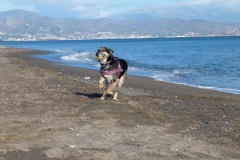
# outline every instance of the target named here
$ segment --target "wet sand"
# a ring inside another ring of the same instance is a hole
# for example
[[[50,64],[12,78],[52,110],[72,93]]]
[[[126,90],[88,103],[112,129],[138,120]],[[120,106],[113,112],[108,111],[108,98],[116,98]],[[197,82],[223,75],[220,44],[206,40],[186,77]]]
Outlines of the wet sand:
[[[108,159],[118,159],[122,160],[131,159],[167,159],[240,159],[240,95],[226,93],[156,81],[150,78],[129,76],[119,94],[119,100],[115,101],[108,97],[105,101],[99,100],[103,90],[98,88],[99,71],[55,65],[47,61],[28,57],[32,54],[47,54],[42,51],[0,47],[0,160],[48,160]]]

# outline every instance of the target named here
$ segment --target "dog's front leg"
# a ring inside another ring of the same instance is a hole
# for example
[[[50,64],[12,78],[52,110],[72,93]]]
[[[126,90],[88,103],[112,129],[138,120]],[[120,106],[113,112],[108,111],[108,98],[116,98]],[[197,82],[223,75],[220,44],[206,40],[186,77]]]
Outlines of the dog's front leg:
[[[103,83],[105,79],[103,76],[100,76],[99,83],[99,88],[103,88]]]
[[[101,98],[99,99],[104,100],[105,100],[105,98],[107,94],[107,92],[105,90]]]
[[[104,92],[101,98],[99,99],[104,100],[105,100],[105,96],[106,97],[109,84],[108,80],[106,80],[106,87]],[[104,81],[104,80],[103,79],[103,81]]]

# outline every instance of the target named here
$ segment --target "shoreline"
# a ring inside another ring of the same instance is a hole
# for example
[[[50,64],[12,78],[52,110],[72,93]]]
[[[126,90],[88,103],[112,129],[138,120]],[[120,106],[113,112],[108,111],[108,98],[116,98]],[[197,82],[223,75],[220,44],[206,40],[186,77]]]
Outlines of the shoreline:
[[[227,92],[216,90],[204,88],[205,87],[202,88],[185,84],[171,83],[173,82],[158,81],[154,80],[154,78],[142,76],[128,75],[128,79],[131,78],[131,82],[130,80],[126,80],[123,86],[123,89],[126,85],[131,88],[136,88],[145,91],[154,93],[158,93],[163,87],[166,92],[165,86],[171,85],[170,90],[172,90],[173,91],[168,93],[171,94],[181,94],[181,90],[180,92],[178,91],[184,88],[190,93],[189,94],[203,95],[207,92],[212,92],[210,93],[214,96],[220,96],[225,95],[223,96],[231,95],[235,97],[240,97],[240,94],[238,94]],[[29,53],[28,53],[21,55],[14,55],[14,57],[24,60],[29,61],[34,61],[34,65],[38,65],[43,68],[46,66],[52,66],[49,68],[53,69],[57,69],[60,70],[65,68],[69,70],[70,71],[66,71],[66,74],[68,74],[72,76],[76,75],[80,76],[79,73],[84,73],[82,74],[86,77],[93,77],[94,80],[98,80],[100,75],[98,70],[84,68],[69,66],[61,65],[57,65],[57,63],[50,61],[38,58],[33,57],[30,55],[37,54],[46,54],[50,53],[50,52],[38,50],[33,50],[29,49]],[[147,86],[141,85],[145,83],[146,82],[144,81],[150,81],[150,85],[146,87]],[[6,47],[9,48],[13,48],[15,47]],[[33,63],[29,63],[30,66]],[[140,81],[140,83],[136,82]],[[176,88],[175,90],[174,92],[174,88]],[[161,88],[158,87],[161,86]]]
[[[239,87],[237,81],[237,74],[236,72],[228,72],[234,67],[229,67],[235,64],[235,63],[228,64],[229,71],[225,70],[229,73],[222,77],[218,76],[225,73],[224,68],[220,68],[215,71],[210,68],[213,67],[209,64],[204,64],[203,68],[198,65],[196,67],[195,64],[189,66],[189,64],[180,67],[177,65],[175,66],[173,65],[175,60],[174,58],[170,58],[160,63],[164,64],[167,62],[174,66],[168,68],[166,64],[166,66],[162,68],[158,65],[154,67],[143,66],[139,66],[137,61],[133,60],[128,73],[138,76],[143,76],[153,78],[157,78],[154,80],[158,80],[166,82],[189,86],[197,88],[201,88],[240,95]],[[92,47],[85,50],[83,50],[87,53],[77,52],[73,50],[66,50],[62,49],[58,50],[58,45],[53,44],[59,44],[64,45],[65,43],[60,41],[59,43],[51,43],[52,48],[48,48],[48,43],[39,42],[37,41],[35,45],[31,47],[32,43],[28,43],[23,46],[29,45],[29,48],[35,49],[50,50],[49,55],[36,56],[36,57],[45,59],[55,61],[56,63],[61,62],[65,65],[69,65],[70,66],[75,65],[78,67],[89,69],[97,69],[97,65],[99,65],[94,57],[93,53],[96,52],[91,48],[98,48],[96,47]],[[14,43],[3,43],[3,45],[21,46],[26,43]],[[233,41],[233,45],[237,48],[237,40],[231,37],[229,43]],[[221,43],[225,44],[224,40],[226,40],[225,38],[221,39],[215,39],[217,43]],[[81,41],[73,41],[69,42],[65,42],[69,43],[77,45]],[[150,61],[151,64],[163,60],[160,58],[153,62]],[[108,41],[99,41],[99,43],[106,43],[107,46]],[[172,43],[172,39],[171,41],[164,41],[168,44]],[[194,42],[196,39],[190,41],[195,47]],[[86,60],[90,63],[80,63]],[[117,44],[119,42],[115,40],[113,44]],[[134,43],[141,43],[141,41],[134,41]],[[123,41],[123,44],[128,44],[127,41]],[[206,47],[203,47],[206,53],[207,53]],[[161,43],[161,41],[156,41],[156,43]],[[195,53],[193,49],[190,53]],[[76,54],[72,54],[69,52],[78,53]],[[222,51],[217,51],[216,53],[220,53]],[[221,63],[217,64],[222,67]],[[171,52],[172,53],[179,52],[177,51]],[[183,65],[180,61],[179,65]],[[122,56],[118,55],[119,59]],[[203,41],[201,40],[200,42],[205,42],[205,40]],[[174,54],[173,57],[177,58]],[[134,50],[131,50],[134,54]],[[232,53],[228,56],[235,53],[229,52]],[[78,61],[77,59],[81,57]],[[155,55],[157,52],[154,52]],[[186,41],[182,41],[185,43]],[[35,47],[39,45],[39,47]],[[171,48],[171,44],[169,47]],[[185,62],[188,63],[192,62]],[[216,65],[213,66],[217,67]],[[233,58],[234,63],[234,57]],[[128,59],[131,60],[131,58]],[[196,61],[199,62],[199,60]],[[206,84],[206,86],[203,85]]]
[[[151,78],[134,76],[128,76],[119,95],[119,101],[114,101],[109,97],[104,101],[98,100],[103,92],[98,86],[99,71],[56,65],[48,61],[31,57],[28,55],[47,53],[42,51],[4,47],[0,47],[0,127],[0,159],[16,159],[20,160],[43,159],[141,159],[240,159],[240,149],[240,95],[227,93],[164,82],[155,81]]]
[[[128,74],[128,76],[132,77],[147,78],[152,79],[153,81],[166,83],[178,85],[184,85],[182,86],[192,87],[194,88],[207,90],[211,91],[215,91],[229,94],[240,95],[240,91],[238,90],[237,90],[226,88],[209,87],[205,86],[198,86],[187,84],[179,83],[164,81],[156,80],[153,78],[149,76],[135,75]],[[78,68],[87,70],[91,71],[95,71],[99,72],[97,73],[95,74],[99,74],[99,73],[100,72],[96,69],[76,67],[69,65],[64,65],[60,63],[59,66],[65,66],[74,68]],[[32,58],[40,59],[48,62],[55,65],[58,65],[57,62],[51,61],[45,59],[33,57]],[[31,56],[30,54],[29,56]]]
[[[162,80],[158,80],[154,78],[152,78],[156,75],[149,73],[137,73],[139,72],[133,73],[133,71],[129,70],[128,73],[129,76],[144,77],[153,79],[154,81],[163,82],[174,84],[187,86],[196,88],[200,89],[204,89],[221,92],[233,94],[240,95],[240,90],[238,89],[230,88],[232,87],[227,88],[223,88],[220,86],[216,87],[216,85],[214,88],[214,84],[213,84],[209,86],[199,85],[195,84],[191,84],[178,82],[174,82]],[[49,59],[44,56],[43,57],[36,55],[31,56],[34,58],[45,60],[48,61],[53,64],[58,64],[62,66],[67,66],[76,68],[80,68],[88,70],[94,70],[98,71],[97,67],[94,64],[94,68],[93,66],[89,66],[89,64],[83,64],[83,66],[82,67],[78,65],[78,67],[75,67],[69,63],[65,62],[56,62],[53,60],[47,60]],[[50,54],[54,54],[54,53],[58,54],[58,52],[49,52]],[[80,63],[81,65],[81,62]]]

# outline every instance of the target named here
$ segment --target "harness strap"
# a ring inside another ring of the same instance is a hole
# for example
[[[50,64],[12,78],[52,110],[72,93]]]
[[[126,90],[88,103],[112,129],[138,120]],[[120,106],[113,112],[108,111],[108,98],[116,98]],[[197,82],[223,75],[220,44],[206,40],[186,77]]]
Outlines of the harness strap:
[[[101,75],[107,75],[116,74],[117,73],[119,79],[120,77],[120,75],[123,70],[121,67],[120,63],[118,60],[118,65],[117,69],[113,70],[108,71],[110,70],[100,70]]]

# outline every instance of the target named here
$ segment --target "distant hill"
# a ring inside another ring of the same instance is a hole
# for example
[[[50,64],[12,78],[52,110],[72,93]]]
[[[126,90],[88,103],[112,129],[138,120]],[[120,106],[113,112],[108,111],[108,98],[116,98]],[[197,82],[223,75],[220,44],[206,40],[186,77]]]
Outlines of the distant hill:
[[[91,20],[78,20],[69,18],[63,19],[54,19],[49,17],[43,16],[41,16],[33,12],[21,10],[12,10],[10,11],[0,12],[0,31],[4,32],[8,34],[13,34],[36,33],[44,33],[48,32],[50,34],[55,34],[60,31],[65,33],[82,32],[94,33],[101,32],[115,32],[116,30],[120,33],[132,32],[132,29],[127,26],[118,24],[117,26],[112,20],[103,19]]]
[[[33,12],[22,10],[12,10],[10,11],[0,12],[0,40],[32,40],[55,39],[82,39],[115,38],[131,38],[152,37],[191,36],[224,36],[228,35],[233,36],[240,36],[240,24],[230,24],[213,22],[198,20],[193,20],[169,19],[157,17],[154,18],[150,17],[139,19],[133,17],[130,19],[121,18],[111,19],[101,19],[79,20],[69,18],[61,19],[56,19],[39,15]]]
[[[169,19],[176,18],[186,20],[196,19],[200,19],[208,21],[220,22],[225,23],[236,22],[240,22],[240,13],[235,10],[231,9],[226,6],[227,7],[222,7],[218,6],[213,2],[211,6],[207,6],[203,4],[201,5],[186,5],[182,6],[178,5],[157,6],[149,8],[134,10],[121,13],[110,16],[109,18],[112,19],[117,20],[136,19],[159,18],[165,18]]]

